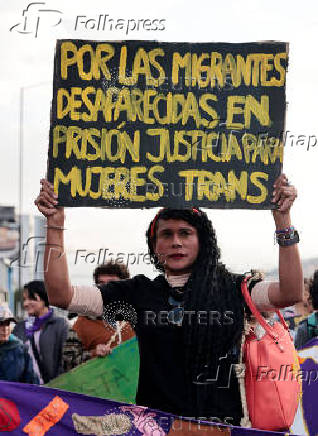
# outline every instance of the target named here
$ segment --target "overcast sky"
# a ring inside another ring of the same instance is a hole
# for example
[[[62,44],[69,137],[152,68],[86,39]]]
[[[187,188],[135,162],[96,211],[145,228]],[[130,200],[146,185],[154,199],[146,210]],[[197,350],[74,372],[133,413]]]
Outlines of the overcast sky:
[[[318,137],[317,119],[318,75],[317,41],[318,23],[317,5],[315,1],[306,1],[301,4],[297,1],[237,1],[217,2],[209,0],[194,2],[163,0],[157,3],[146,1],[92,1],[71,0],[67,2],[48,0],[37,6],[42,12],[29,13],[27,25],[24,29],[22,13],[30,3],[23,0],[13,0],[1,3],[0,10],[1,77],[0,92],[1,164],[0,177],[1,194],[0,205],[15,205],[19,211],[19,164],[20,160],[19,137],[23,136],[22,208],[25,213],[37,214],[33,204],[39,188],[39,179],[45,175],[53,72],[54,47],[57,38],[74,38],[107,40],[144,39],[167,41],[212,42],[248,42],[270,40],[290,42],[290,58],[287,79],[287,93],[288,107],[286,119],[286,129],[296,136],[305,135],[307,143],[310,135]],[[145,252],[144,232],[156,210],[106,210],[77,208],[67,210],[66,235],[67,246],[74,250],[81,249],[91,251],[108,248],[115,253],[124,252]],[[241,272],[254,267],[267,269],[276,266],[278,249],[273,243],[274,225],[270,211],[222,211],[210,210],[208,214],[216,228],[223,261],[234,271]],[[299,195],[292,212],[293,222],[300,232],[301,242],[300,247],[302,258],[318,257],[318,238],[317,231],[318,213],[317,198],[318,144],[307,151],[307,145],[292,145],[292,141],[288,140],[285,148],[284,169],[292,183],[297,187]],[[165,19],[165,31],[130,31],[127,36],[125,30],[111,31],[99,31],[86,29],[83,23],[75,30],[76,16],[82,16],[81,21],[98,18],[100,14],[108,14],[109,18],[140,19]],[[81,265],[74,270],[74,274],[85,273],[97,265]],[[146,272],[153,275],[151,268],[142,264],[137,268],[133,267],[131,272]],[[23,130],[20,129],[21,106],[23,115]],[[20,101],[23,88],[24,102]]]

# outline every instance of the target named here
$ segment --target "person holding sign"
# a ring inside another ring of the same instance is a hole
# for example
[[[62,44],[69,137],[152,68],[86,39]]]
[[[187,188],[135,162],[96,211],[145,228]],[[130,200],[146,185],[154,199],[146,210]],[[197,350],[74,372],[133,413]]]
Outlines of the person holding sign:
[[[120,303],[131,309],[126,312],[128,321],[135,322],[135,330],[139,341],[140,371],[136,404],[187,417],[194,417],[236,425],[240,425],[242,410],[238,384],[232,369],[238,358],[237,345],[243,332],[244,314],[244,304],[240,286],[243,276],[231,274],[219,261],[220,254],[214,230],[206,214],[197,208],[181,210],[175,209],[161,209],[152,220],[147,231],[147,241],[154,264],[162,274],[151,280],[142,275],[127,280],[112,282],[100,287],[81,287],[72,286],[69,278],[63,240],[64,220],[64,209],[59,206],[52,184],[43,179],[41,191],[35,202],[40,212],[47,217],[47,243],[45,253],[45,281],[51,304],[70,310],[100,316],[115,307],[121,314]],[[263,311],[291,305],[301,300],[303,288],[303,274],[297,247],[298,234],[291,225],[290,209],[297,195],[294,187],[289,185],[286,177],[282,174],[275,182],[273,200],[279,207],[273,212],[279,249],[279,282],[258,282],[251,288],[252,298],[258,309]]]

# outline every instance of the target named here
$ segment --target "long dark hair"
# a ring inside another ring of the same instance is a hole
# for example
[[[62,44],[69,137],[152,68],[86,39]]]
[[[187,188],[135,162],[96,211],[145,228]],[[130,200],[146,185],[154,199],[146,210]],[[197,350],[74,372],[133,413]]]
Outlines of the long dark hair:
[[[150,254],[156,267],[161,271],[165,268],[155,254],[156,234],[159,220],[183,220],[196,228],[199,240],[199,254],[192,267],[192,272],[184,293],[184,309],[194,311],[205,311],[209,313],[215,311],[222,316],[228,311],[233,322],[219,325],[201,325],[196,321],[189,323],[184,323],[184,335],[186,374],[188,385],[189,401],[192,410],[196,411],[198,417],[205,410],[208,392],[208,387],[201,388],[200,393],[193,382],[202,371],[215,372],[219,358],[224,356],[230,351],[240,338],[243,328],[244,314],[242,297],[236,290],[235,276],[227,271],[224,265],[219,262],[220,254],[214,229],[206,214],[196,207],[190,210],[164,209],[160,210],[149,226],[146,235]]]

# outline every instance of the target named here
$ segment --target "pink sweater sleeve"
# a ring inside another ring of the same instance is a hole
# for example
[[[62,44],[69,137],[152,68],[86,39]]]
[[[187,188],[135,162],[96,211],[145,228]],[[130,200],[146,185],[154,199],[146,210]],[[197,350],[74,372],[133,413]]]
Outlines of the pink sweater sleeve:
[[[103,302],[100,290],[96,287],[92,286],[73,286],[73,297],[69,306],[68,307],[68,311],[90,316],[101,316],[103,313]]]

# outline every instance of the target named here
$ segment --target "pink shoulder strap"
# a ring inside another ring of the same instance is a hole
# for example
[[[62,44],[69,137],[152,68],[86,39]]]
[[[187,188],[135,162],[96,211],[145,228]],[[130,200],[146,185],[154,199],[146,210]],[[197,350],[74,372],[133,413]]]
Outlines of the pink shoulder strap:
[[[259,311],[256,307],[247,288],[247,281],[252,277],[245,277],[242,282],[241,285],[241,290],[245,300],[248,306],[252,313],[259,323],[263,328],[272,338],[276,340],[277,339],[273,329],[266,321]],[[275,311],[279,318],[279,319],[283,326],[287,331],[289,330],[287,325],[282,315],[281,314],[279,309],[275,310]]]

